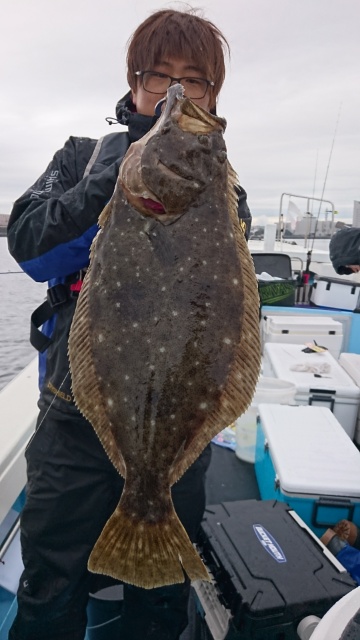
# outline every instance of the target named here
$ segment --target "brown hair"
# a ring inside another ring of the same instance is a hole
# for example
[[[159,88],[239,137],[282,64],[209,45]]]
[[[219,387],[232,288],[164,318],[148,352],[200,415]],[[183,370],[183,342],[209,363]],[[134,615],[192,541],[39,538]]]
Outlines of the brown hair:
[[[210,106],[213,108],[225,78],[225,72],[224,49],[230,54],[229,44],[221,32],[213,23],[206,19],[196,15],[196,9],[181,11],[168,9],[158,11],[152,14],[137,27],[128,42],[127,64],[128,70],[127,77],[130,88],[136,89],[137,83],[136,71],[151,69],[158,61],[164,58],[178,57],[191,62],[204,71],[205,77],[214,82],[214,87],[209,88],[211,102]]]

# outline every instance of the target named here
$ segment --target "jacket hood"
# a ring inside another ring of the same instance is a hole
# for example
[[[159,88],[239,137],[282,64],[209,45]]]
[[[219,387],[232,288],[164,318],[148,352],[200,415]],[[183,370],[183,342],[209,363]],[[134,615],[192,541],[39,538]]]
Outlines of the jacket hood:
[[[339,230],[332,238],[329,245],[330,257],[334,270],[340,275],[349,274],[353,272],[349,269],[344,265],[360,265],[360,228],[355,228],[353,227]]]
[[[150,130],[157,120],[158,116],[145,116],[137,113],[131,98],[131,90],[117,102],[115,110],[116,118],[119,123],[128,127],[129,138],[131,143],[137,141],[146,134]]]

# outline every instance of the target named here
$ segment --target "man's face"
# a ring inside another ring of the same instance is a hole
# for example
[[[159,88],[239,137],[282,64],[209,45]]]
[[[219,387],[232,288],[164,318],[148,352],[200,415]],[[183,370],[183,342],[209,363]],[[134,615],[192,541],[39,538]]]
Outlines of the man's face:
[[[204,72],[193,64],[184,60],[175,58],[169,58],[161,61],[153,66],[152,71],[157,71],[177,78],[184,77],[205,78]],[[155,107],[158,101],[165,97],[166,93],[162,94],[153,94],[144,90],[141,76],[137,81],[137,86],[136,90],[132,90],[132,99],[138,113],[148,116],[153,116]],[[198,105],[209,112],[210,106],[210,86],[202,99],[191,99]]]

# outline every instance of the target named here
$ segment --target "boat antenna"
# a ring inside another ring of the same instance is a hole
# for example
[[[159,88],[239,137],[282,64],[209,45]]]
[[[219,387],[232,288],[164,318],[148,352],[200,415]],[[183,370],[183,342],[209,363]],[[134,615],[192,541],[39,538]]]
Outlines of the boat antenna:
[[[311,208],[311,212],[312,214],[313,205],[315,194],[315,190],[317,174],[318,160],[318,150],[317,148],[316,155],[315,169],[314,176],[313,191],[312,195]]]
[[[327,181],[333,150],[336,136],[339,122],[342,105],[342,101],[339,106],[339,107],[334,133],[331,147],[325,176],[322,190],[321,197],[319,204],[319,209],[318,214],[316,220],[314,232],[312,240],[312,243],[310,251],[310,259],[311,261],[311,253],[313,249],[315,240],[321,208]]]

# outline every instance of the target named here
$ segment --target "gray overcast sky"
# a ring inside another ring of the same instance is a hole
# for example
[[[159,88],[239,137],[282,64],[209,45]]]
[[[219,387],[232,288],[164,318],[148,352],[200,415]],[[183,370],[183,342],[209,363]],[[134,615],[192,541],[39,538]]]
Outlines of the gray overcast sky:
[[[337,130],[323,198],[333,201],[341,219],[352,218],[353,200],[360,200],[360,0],[205,0],[198,2],[190,0],[189,4],[202,9],[205,16],[217,24],[229,41],[231,53],[227,77],[218,106],[218,113],[228,120],[226,136],[229,158],[248,194],[248,201],[256,221],[260,223],[277,219],[281,193],[321,197],[336,126]],[[153,11],[170,6],[181,9],[182,4],[148,0],[91,0],[1,0],[0,33],[0,213],[9,213],[12,203],[43,172],[54,153],[70,135],[100,136],[117,130],[108,126],[103,118],[114,115],[115,102],[127,91],[125,63],[126,42],[137,25]],[[301,200],[293,200],[305,212]]]

